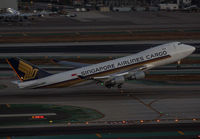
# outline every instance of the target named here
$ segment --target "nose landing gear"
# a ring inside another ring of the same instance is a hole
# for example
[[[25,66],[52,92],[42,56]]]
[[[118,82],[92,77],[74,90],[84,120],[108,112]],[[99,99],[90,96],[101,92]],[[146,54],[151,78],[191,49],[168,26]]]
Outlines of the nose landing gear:
[[[181,60],[177,62],[177,70],[181,69]]]

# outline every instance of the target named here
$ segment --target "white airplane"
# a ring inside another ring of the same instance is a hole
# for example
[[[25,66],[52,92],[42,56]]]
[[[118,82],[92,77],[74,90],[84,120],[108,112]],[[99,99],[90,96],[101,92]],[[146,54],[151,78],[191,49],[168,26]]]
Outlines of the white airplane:
[[[25,61],[18,58],[13,58],[7,59],[7,62],[16,73],[20,81],[15,82],[19,88],[53,88],[66,87],[78,85],[82,85],[87,81],[99,83],[103,84],[105,87],[110,88],[116,86],[121,89],[122,84],[127,80],[136,80],[145,78],[145,71],[159,66],[179,61],[193,53],[195,51],[195,47],[190,46],[179,42],[174,42],[172,43],[165,44],[155,47],[151,48],[141,52],[128,56],[96,64],[91,65],[78,63],[68,62],[59,62],[57,63],[72,65],[79,68],[72,70],[60,73],[55,74],[51,74]]]
[[[21,13],[18,11],[12,8],[7,8],[6,11],[6,13],[4,13],[0,14],[0,19],[3,19],[9,21],[21,21],[25,19],[28,19],[28,17],[32,17],[38,15],[35,13]]]

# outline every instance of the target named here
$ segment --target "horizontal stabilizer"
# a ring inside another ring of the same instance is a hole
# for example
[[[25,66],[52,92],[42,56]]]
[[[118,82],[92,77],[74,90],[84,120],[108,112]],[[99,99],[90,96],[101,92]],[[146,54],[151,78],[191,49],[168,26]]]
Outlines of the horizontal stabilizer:
[[[16,81],[11,81],[12,83],[17,85],[21,82],[18,80],[14,80]]]
[[[52,59],[52,61],[58,64],[67,66],[71,66],[77,68],[86,67],[84,66],[89,66],[90,64],[83,63],[75,62],[65,61],[61,61],[54,59]]]

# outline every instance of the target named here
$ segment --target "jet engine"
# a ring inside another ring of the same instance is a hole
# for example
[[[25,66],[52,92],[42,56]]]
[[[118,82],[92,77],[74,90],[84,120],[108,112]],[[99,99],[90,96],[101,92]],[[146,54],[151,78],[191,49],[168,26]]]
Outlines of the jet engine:
[[[118,88],[121,88],[121,86],[125,81],[125,80],[124,76],[119,76],[117,77],[116,77],[108,81],[105,81],[105,86],[108,88],[115,87],[113,86],[118,85]]]
[[[142,71],[138,71],[136,72],[132,72],[125,76],[126,77],[122,76],[118,76],[104,82],[104,85],[108,88],[114,87],[116,84],[118,88],[121,88],[122,84],[124,83],[126,79],[129,80],[133,80],[144,79],[145,77],[145,73]]]
[[[142,71],[137,71],[139,72],[134,72],[129,74],[127,78],[129,80],[133,80],[144,79],[145,77],[145,73]]]

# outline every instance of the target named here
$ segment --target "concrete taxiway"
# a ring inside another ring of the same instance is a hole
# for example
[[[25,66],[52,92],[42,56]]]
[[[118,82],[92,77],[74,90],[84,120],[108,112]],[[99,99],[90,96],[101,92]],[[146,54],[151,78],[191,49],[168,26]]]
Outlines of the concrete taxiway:
[[[100,112],[105,115],[102,119],[96,120],[100,122],[111,121],[118,121],[127,120],[131,121],[144,120],[143,122],[149,123],[153,123],[158,120],[169,123],[174,123],[177,119],[181,122],[199,122],[200,116],[200,88],[198,85],[194,86],[188,85],[180,86],[170,86],[166,85],[162,86],[157,86],[147,85],[135,83],[126,83],[123,90],[113,89],[106,89],[102,86],[96,86],[95,84],[79,87],[68,88],[52,89],[18,89],[13,85],[11,85],[7,88],[0,90],[0,104],[48,104],[67,105],[80,106],[94,109]],[[10,81],[3,81],[8,83]]]

